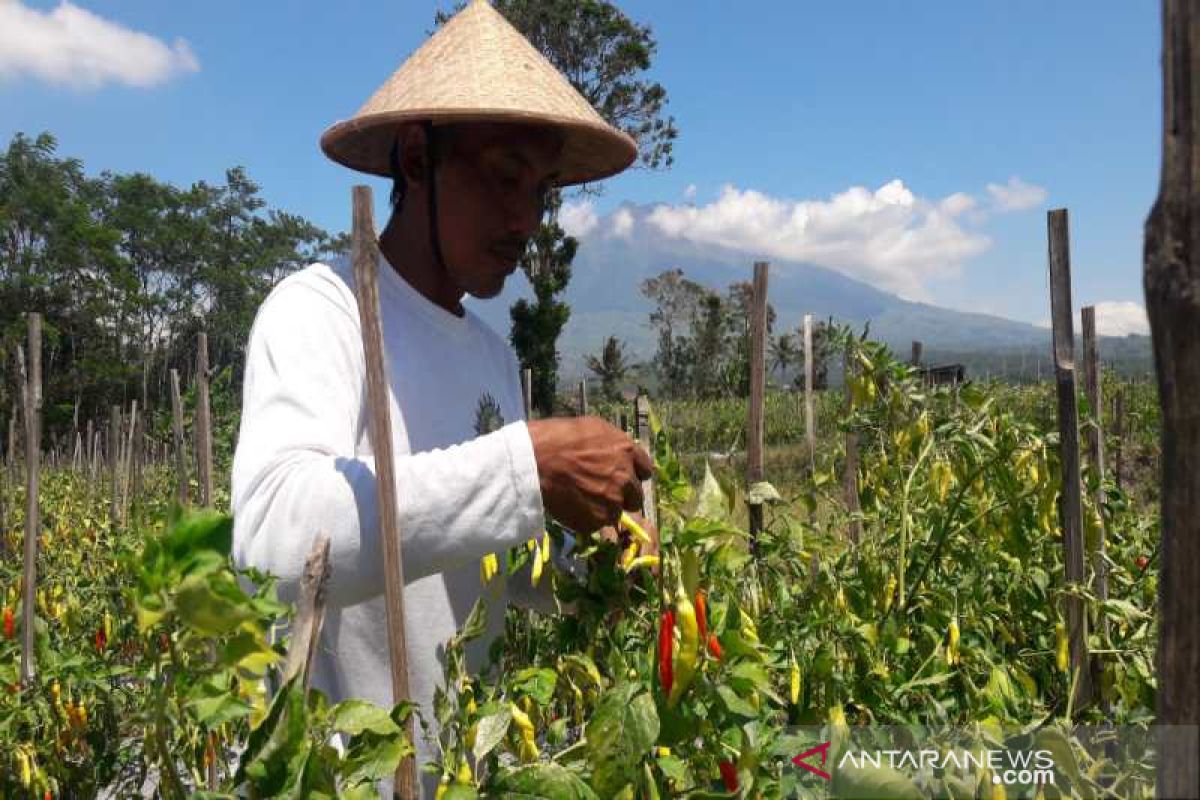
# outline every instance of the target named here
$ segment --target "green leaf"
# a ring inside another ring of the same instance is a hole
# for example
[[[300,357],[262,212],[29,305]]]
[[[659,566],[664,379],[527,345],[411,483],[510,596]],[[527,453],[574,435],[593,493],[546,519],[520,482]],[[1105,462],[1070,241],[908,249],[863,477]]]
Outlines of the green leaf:
[[[494,784],[498,796],[511,800],[599,800],[599,796],[575,773],[560,764],[549,763],[531,765],[500,775]]]
[[[255,794],[268,796],[291,793],[300,777],[311,746],[307,728],[307,716],[303,686],[294,678],[282,688],[273,701],[267,715],[257,728],[252,731],[235,779],[236,783],[247,781]]]
[[[557,682],[557,674],[553,669],[545,668],[527,668],[518,672],[515,676],[511,688],[514,693],[531,696],[539,706],[546,706],[551,702]]]
[[[215,696],[196,699],[188,704],[198,723],[207,728],[213,729],[227,722],[249,715],[253,707],[235,695],[223,693]]]
[[[477,800],[478,794],[474,788],[470,786],[455,783],[448,786],[442,796],[442,800]]]
[[[621,683],[603,695],[594,714],[587,724],[585,734],[588,745],[588,757],[593,769],[592,785],[601,796],[611,797],[627,782],[632,771],[655,743],[659,733],[659,721],[653,698],[637,684]]]
[[[503,706],[495,712],[479,719],[473,751],[476,759],[480,761],[488,754],[502,741],[510,726],[512,718],[511,710],[507,706]]]
[[[352,738],[348,747],[342,770],[342,774],[345,780],[352,783],[363,781],[378,781],[393,775],[401,760],[414,751],[404,735],[398,732],[390,735],[382,735],[367,731]]]
[[[353,736],[369,731],[385,735],[393,734],[401,730],[392,719],[388,711],[364,700],[352,699],[339,703],[333,707],[331,714],[331,725],[333,730]]]
[[[229,635],[243,623],[254,617],[246,604],[247,597],[229,573],[193,574],[184,580],[177,591],[175,602],[180,620],[199,635],[211,637]]]
[[[455,637],[457,642],[464,643],[477,638],[485,632],[487,621],[487,610],[482,594],[476,601],[461,630]]]
[[[757,717],[758,711],[747,701],[738,696],[736,692],[729,686],[722,684],[717,687],[717,692],[725,706],[731,713],[748,718],[752,718]]]

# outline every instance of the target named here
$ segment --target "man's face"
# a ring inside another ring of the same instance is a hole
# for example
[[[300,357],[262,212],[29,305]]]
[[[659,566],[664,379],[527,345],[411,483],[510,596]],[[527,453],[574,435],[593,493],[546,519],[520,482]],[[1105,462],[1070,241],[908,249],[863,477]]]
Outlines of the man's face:
[[[499,295],[507,277],[515,271],[528,242],[540,224],[545,193],[554,185],[553,165],[560,147],[559,138],[551,131],[523,125],[479,124],[457,126],[444,159],[437,167],[437,209],[443,255],[449,278],[466,293],[481,299]]]

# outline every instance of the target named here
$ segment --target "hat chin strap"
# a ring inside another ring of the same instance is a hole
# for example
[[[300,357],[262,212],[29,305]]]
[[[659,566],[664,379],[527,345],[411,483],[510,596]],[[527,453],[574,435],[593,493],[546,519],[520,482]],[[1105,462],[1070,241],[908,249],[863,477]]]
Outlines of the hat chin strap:
[[[423,125],[426,136],[426,155],[428,166],[428,190],[427,194],[428,202],[429,230],[431,247],[436,263],[443,272],[448,274],[448,272],[440,243],[440,235],[438,223],[434,149],[434,129],[431,121],[425,121]]]

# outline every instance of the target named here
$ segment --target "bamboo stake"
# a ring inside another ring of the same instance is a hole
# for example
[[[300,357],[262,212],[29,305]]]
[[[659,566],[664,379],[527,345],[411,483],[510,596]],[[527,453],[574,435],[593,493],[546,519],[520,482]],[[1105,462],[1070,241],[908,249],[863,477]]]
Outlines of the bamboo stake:
[[[652,441],[652,433],[649,419],[650,415],[649,399],[644,395],[639,393],[635,401],[635,415],[636,439],[653,461],[654,448]],[[653,475],[648,479],[642,482],[643,496],[643,516],[657,529],[658,522],[655,483]]]
[[[125,459],[122,465],[122,476],[123,484],[122,491],[121,520],[123,525],[127,524],[133,478],[135,437],[138,421],[138,403],[136,399],[131,402],[131,408],[124,447]]]
[[[1048,211],[1049,259],[1055,370],[1057,386],[1062,476],[1061,516],[1062,520],[1067,590],[1065,602],[1070,651],[1071,673],[1075,682],[1073,707],[1078,710],[1091,699],[1091,691],[1087,647],[1087,615],[1082,597],[1077,594],[1085,585],[1085,557],[1082,522],[1079,440],[1073,329],[1067,210],[1059,209]]]
[[[854,544],[858,544],[861,539],[862,527],[857,515],[861,512],[858,481],[859,444],[857,432],[849,431],[845,435],[845,461],[843,479],[843,493],[849,519],[848,538]],[[844,396],[847,408],[851,408],[851,395],[850,380],[854,373],[854,366],[849,346],[844,353]]]
[[[587,416],[589,411],[588,404],[587,389],[586,380],[580,380],[579,385],[578,401],[579,415],[582,416]]]
[[[305,563],[298,594],[296,620],[292,627],[292,634],[282,680],[285,684],[303,670],[303,681],[306,691],[309,685],[312,660],[316,652],[325,611],[326,587],[332,570],[329,562],[330,542],[329,535],[321,534],[315,540]]]
[[[114,532],[119,525],[120,499],[119,482],[120,471],[119,466],[119,448],[121,423],[120,418],[120,408],[114,404],[110,410],[110,427],[107,445],[111,484],[110,524]]]
[[[815,437],[816,433],[814,395],[815,369],[813,349],[812,324],[813,319],[811,314],[805,314],[803,318],[803,343],[805,362],[805,408],[806,438],[809,451],[811,468],[815,473]]]
[[[199,489],[199,506],[210,507],[213,501],[213,461],[209,381],[210,375],[206,332],[201,331],[198,335],[196,377],[197,395],[197,403],[195,423],[196,449]]]
[[[521,376],[523,401],[524,405],[525,419],[532,420],[532,372],[531,368],[523,368]]]
[[[183,416],[179,374],[177,368],[170,369],[173,428],[174,456],[177,481],[177,498],[180,506],[186,506],[188,502],[188,481],[186,448],[183,424]]]
[[[352,191],[352,258],[362,330],[369,409],[369,434],[376,465],[380,531],[385,579],[387,636],[391,668],[393,703],[411,699],[409,684],[404,605],[404,579],[392,442],[392,429],[389,411],[382,323],[380,316],[377,277],[379,254],[373,217],[371,188],[356,185]],[[415,757],[409,756],[401,761],[395,773],[395,795],[406,800],[417,800],[419,791]],[[411,741],[416,742],[413,716],[407,720],[407,731]]]
[[[750,399],[748,413],[747,446],[747,483],[751,486],[764,480],[763,460],[765,367],[766,359],[768,266],[767,262],[756,262],[754,265],[750,336]],[[763,527],[763,509],[760,503],[749,504],[749,522],[752,552],[757,554],[757,538]]]
[[[1087,443],[1088,455],[1096,480],[1096,487],[1093,497],[1095,507],[1102,520],[1093,556],[1094,580],[1098,598],[1102,601],[1108,600],[1108,572],[1106,556],[1106,534],[1102,511],[1105,498],[1103,485],[1106,476],[1100,355],[1094,306],[1083,307],[1081,315],[1084,343],[1084,360],[1085,390],[1090,410],[1090,417],[1087,423]],[[1107,617],[1102,617],[1104,635],[1108,633]]]
[[[41,356],[42,318],[41,313],[31,312],[28,317],[29,374],[24,391],[26,432],[26,462],[27,483],[24,554],[22,621],[22,645],[20,669],[20,684],[26,687],[35,674],[35,592],[37,577],[36,564],[40,531],[39,489],[42,391]]]

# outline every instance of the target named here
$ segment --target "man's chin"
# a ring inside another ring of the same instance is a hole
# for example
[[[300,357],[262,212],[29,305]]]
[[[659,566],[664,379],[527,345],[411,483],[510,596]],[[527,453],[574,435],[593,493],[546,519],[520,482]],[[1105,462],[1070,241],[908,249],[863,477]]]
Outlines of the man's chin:
[[[491,283],[472,287],[466,291],[473,298],[484,300],[494,298],[502,293],[505,283],[505,278],[501,277]]]

